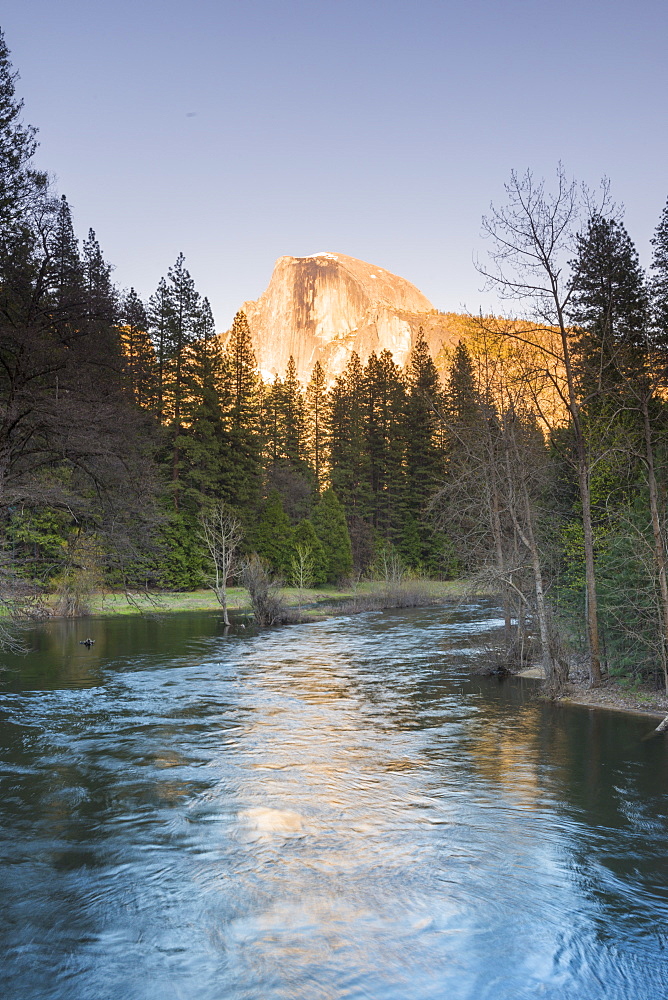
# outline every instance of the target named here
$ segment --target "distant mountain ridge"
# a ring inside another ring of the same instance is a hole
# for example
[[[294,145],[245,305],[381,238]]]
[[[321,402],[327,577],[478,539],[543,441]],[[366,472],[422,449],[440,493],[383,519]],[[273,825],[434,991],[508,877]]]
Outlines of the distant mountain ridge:
[[[299,379],[307,381],[317,360],[331,377],[342,372],[354,351],[365,362],[373,351],[390,350],[399,366],[405,363],[421,326],[434,358],[444,346],[452,347],[462,336],[454,316],[438,313],[426,297],[410,282],[382,268],[340,253],[322,252],[305,257],[281,256],[276,263],[269,285],[259,299],[245,302],[242,307],[247,316],[258,365],[265,379],[284,374],[290,355],[294,357]]]

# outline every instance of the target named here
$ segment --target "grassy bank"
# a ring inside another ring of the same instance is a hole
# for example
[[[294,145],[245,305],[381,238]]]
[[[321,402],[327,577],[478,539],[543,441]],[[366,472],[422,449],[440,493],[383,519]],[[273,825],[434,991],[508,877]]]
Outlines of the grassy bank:
[[[321,587],[300,592],[294,588],[282,588],[281,595],[288,607],[295,608],[301,606],[305,617],[319,616],[324,613],[336,611],[352,612],[372,609],[383,606],[395,606],[394,600],[415,598],[414,603],[436,603],[458,599],[465,595],[465,584],[461,581],[420,581],[408,582],[388,590],[383,582],[365,581],[353,588]],[[129,595],[119,592],[101,592],[94,595],[89,602],[91,615],[107,615],[219,610],[220,606],[211,590],[200,590],[192,592],[158,592],[148,595],[141,593]],[[231,588],[228,592],[228,605],[231,612],[251,613],[247,591],[241,588]]]

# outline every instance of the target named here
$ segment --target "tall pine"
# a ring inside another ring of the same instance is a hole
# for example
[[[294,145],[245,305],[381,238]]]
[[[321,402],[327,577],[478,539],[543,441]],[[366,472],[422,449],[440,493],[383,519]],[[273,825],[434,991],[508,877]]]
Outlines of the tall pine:
[[[23,101],[16,98],[15,85],[18,75],[12,68],[8,50],[3,34],[0,29],[0,232],[4,235],[19,223],[26,205],[26,201],[33,186],[30,163],[36,148],[36,129],[22,122]]]
[[[226,500],[248,519],[256,507],[260,497],[262,444],[261,425],[261,381],[253,349],[251,335],[246,316],[241,310],[235,316],[223,356],[221,401],[226,431],[226,439],[230,460],[229,466],[230,472],[226,485]]]
[[[406,454],[406,442],[403,432],[406,404],[406,393],[401,371],[388,350],[384,350],[379,357],[372,353],[365,368],[365,391],[367,414],[367,447],[370,491],[370,514],[375,529],[387,540],[394,540],[401,528],[404,515],[405,487],[404,465]]]
[[[330,425],[329,450],[331,484],[348,515],[356,515],[364,518],[368,516],[370,491],[368,469],[367,438],[367,421],[364,372],[358,356],[354,351],[342,375],[337,378],[329,394]]]
[[[148,320],[145,306],[133,287],[122,298],[120,309],[120,329],[122,350],[125,358],[126,382],[131,395],[139,407],[146,409],[154,407],[156,392],[155,354],[148,332]]]
[[[305,393],[305,453],[308,461],[314,473],[318,489],[322,490],[326,481],[328,466],[327,458],[329,423],[329,403],[326,374],[319,361],[316,361]]]

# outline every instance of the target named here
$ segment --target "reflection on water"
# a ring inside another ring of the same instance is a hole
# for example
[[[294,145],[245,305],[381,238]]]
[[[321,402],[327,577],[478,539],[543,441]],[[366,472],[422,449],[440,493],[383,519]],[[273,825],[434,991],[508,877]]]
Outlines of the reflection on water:
[[[26,661],[9,661],[0,692],[2,910],[0,985],[3,997],[69,1000],[170,1000],[299,1000],[477,998],[658,998],[667,995],[668,741],[641,741],[649,726],[641,719],[538,703],[532,686],[471,677],[470,667],[497,621],[479,605],[445,617],[440,609],[366,615],[255,634],[225,631],[216,615],[186,614],[151,622],[133,618],[50,624],[35,631],[35,652]],[[97,640],[91,651],[78,645],[85,632]]]

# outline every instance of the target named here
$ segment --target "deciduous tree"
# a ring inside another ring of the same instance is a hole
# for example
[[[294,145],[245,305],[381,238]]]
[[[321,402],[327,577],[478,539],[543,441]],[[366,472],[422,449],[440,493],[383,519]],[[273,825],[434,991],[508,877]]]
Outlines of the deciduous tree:
[[[586,614],[591,682],[596,685],[601,680],[601,664],[590,483],[590,464],[579,396],[568,310],[579,275],[568,262],[576,259],[577,237],[583,219],[595,214],[604,217],[607,209],[607,193],[604,189],[600,206],[593,212],[575,184],[568,182],[563,169],[559,166],[555,193],[548,193],[543,182],[536,182],[529,170],[521,177],[513,172],[506,188],[507,204],[501,208],[492,207],[490,215],[483,219],[483,230],[491,242],[490,263],[479,267],[481,272],[503,297],[514,301],[524,316],[512,325],[487,323],[487,327],[500,336],[511,337],[535,349],[537,341],[543,342],[546,376],[551,377],[567,411],[572,429],[583,529],[586,587]],[[555,331],[558,337],[555,346],[549,346]]]

